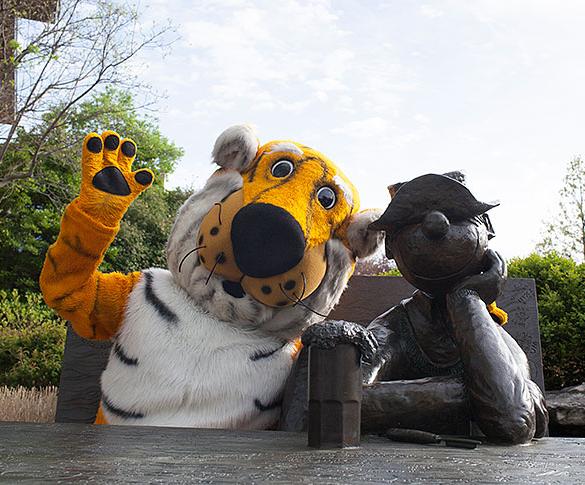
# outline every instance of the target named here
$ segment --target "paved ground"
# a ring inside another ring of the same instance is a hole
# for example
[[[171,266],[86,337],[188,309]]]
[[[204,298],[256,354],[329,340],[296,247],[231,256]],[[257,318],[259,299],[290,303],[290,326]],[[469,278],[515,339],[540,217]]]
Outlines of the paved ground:
[[[475,450],[466,450],[390,442],[383,438],[371,436],[364,438],[361,448],[340,450],[315,450],[307,448],[305,434],[277,432],[234,432],[230,431],[168,428],[98,426],[79,424],[44,424],[0,423],[0,482],[11,483],[20,481],[45,483],[49,482],[142,483],[180,482],[297,483],[540,483],[583,483],[585,475],[585,438],[548,438],[522,446],[506,447],[483,445]]]

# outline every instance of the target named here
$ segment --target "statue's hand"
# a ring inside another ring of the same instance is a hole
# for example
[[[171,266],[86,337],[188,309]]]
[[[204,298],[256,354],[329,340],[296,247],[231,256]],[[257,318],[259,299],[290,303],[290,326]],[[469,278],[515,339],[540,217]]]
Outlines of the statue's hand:
[[[361,350],[362,358],[366,363],[371,361],[377,349],[378,345],[372,332],[360,325],[355,323],[343,321],[335,321],[331,320],[315,324],[308,328],[302,336],[302,342],[304,346],[309,346],[314,345],[323,349],[331,349],[340,344],[352,344],[357,346]]]
[[[502,292],[507,276],[507,268],[504,260],[495,250],[487,249],[484,259],[485,263],[485,268],[483,272],[479,274],[470,276],[454,287],[449,293],[453,296],[460,296],[471,291],[477,294],[487,304],[493,303]]]

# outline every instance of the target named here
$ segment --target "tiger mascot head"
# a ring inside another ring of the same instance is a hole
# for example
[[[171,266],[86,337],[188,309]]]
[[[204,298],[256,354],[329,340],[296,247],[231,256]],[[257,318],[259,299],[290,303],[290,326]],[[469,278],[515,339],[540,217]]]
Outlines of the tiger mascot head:
[[[338,301],[354,268],[356,259],[371,255],[381,245],[383,233],[368,230],[368,226],[380,214],[376,211],[359,212],[359,199],[355,187],[335,165],[319,152],[295,142],[287,141],[271,141],[261,146],[253,129],[247,125],[238,125],[225,130],[217,140],[212,152],[213,160],[220,168],[209,179],[203,189],[190,197],[179,210],[167,246],[168,266],[178,284],[201,306],[221,320],[231,322],[287,338],[297,336],[303,328],[324,318]]]

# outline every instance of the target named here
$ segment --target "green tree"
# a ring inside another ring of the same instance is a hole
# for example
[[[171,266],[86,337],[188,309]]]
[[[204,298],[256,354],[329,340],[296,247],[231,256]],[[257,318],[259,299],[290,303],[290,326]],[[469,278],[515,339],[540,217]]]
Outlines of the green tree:
[[[18,181],[37,177],[41,167],[54,148],[54,139],[77,107],[95,93],[110,85],[134,91],[146,86],[135,69],[128,69],[127,65],[145,48],[156,49],[159,56],[171,42],[169,26],[159,22],[147,27],[140,17],[141,3],[134,0],[46,0],[26,1],[2,0],[2,25],[10,25],[10,17],[36,18],[47,20],[31,26],[29,22],[17,22],[16,38],[0,39],[0,79],[3,89],[0,93],[12,98],[13,88],[17,90],[15,107],[10,107],[4,117],[14,118],[12,124],[0,132],[0,187],[6,187]],[[35,126],[35,137],[24,139],[20,136],[23,126]],[[9,150],[22,152],[22,157],[9,156]],[[11,30],[4,29],[1,35],[12,35]],[[17,73],[17,83],[13,81],[13,72]]]
[[[585,259],[585,162],[581,157],[577,156],[568,164],[563,186],[560,192],[560,200],[558,213],[554,220],[546,223],[543,240],[537,246],[537,250],[544,254],[554,251],[561,255],[582,263]]]
[[[139,149],[135,167],[149,167],[156,173],[155,185],[136,201],[124,220],[119,236],[106,257],[104,268],[128,271],[163,264],[163,248],[178,206],[188,196],[188,192],[180,189],[168,191],[163,187],[164,174],[172,173],[177,161],[183,154],[182,149],[162,135],[154,119],[138,116],[131,94],[110,89],[79,105],[72,110],[67,122],[54,130],[42,162],[37,165],[35,177],[19,180],[0,189],[0,288],[38,289],[38,278],[48,246],[54,242],[58,234],[61,215],[65,206],[77,195],[79,188],[81,141],[87,132],[109,128],[135,140]],[[42,124],[30,130],[18,129],[18,140],[5,156],[13,158],[26,157],[26,147],[35,145],[37,137],[45,133]],[[42,123],[50,123],[52,118],[50,112]]]
[[[105,271],[133,271],[153,267],[166,267],[166,261],[165,246],[178,209],[190,194],[190,192],[179,188],[169,191],[156,185],[143,193],[130,207],[121,224],[119,233],[106,254],[100,270]]]
[[[553,252],[546,255],[533,254],[523,259],[514,259],[509,262],[508,269],[510,277],[519,277],[532,278],[536,281],[545,382],[547,389],[556,389],[585,382],[585,264],[578,264]]]

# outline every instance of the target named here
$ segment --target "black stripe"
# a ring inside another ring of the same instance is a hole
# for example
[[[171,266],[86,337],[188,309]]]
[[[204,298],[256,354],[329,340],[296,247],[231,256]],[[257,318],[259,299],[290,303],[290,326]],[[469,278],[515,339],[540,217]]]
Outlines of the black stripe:
[[[92,309],[90,315],[92,318],[92,320],[95,320],[99,312],[98,304],[100,296],[100,279],[99,274],[96,279],[96,283],[95,296]]]
[[[262,196],[269,191],[277,189],[290,182],[294,180],[295,179],[294,174],[293,176],[289,176],[289,177],[280,181],[275,185],[270,187],[268,187],[260,191],[253,199],[249,204],[251,204],[257,202],[260,198]]]
[[[164,319],[173,324],[177,325],[179,320],[177,315],[161,300],[158,297],[154,292],[152,287],[153,277],[151,273],[145,271],[144,276],[146,280],[145,291],[145,295],[146,299],[157,311]]]
[[[306,234],[310,234],[312,229],[312,223],[313,219],[312,216],[313,212],[310,208],[311,204],[317,199],[317,193],[320,188],[325,185],[328,185],[327,179],[325,177],[326,173],[323,178],[320,179],[315,183],[311,194],[309,200],[309,210],[306,211]],[[315,160],[320,161],[319,158]],[[336,194],[337,197],[337,191]]]
[[[73,274],[77,272],[77,270],[75,269],[71,269],[67,271],[61,271],[58,266],[58,262],[57,261],[53,255],[51,250],[53,247],[52,245],[47,252],[46,256],[53,269],[54,273],[59,275],[62,276]]]
[[[307,156],[302,159],[303,162],[312,161],[317,161],[321,167],[323,171],[322,179],[326,179],[327,178],[329,171],[329,169],[326,162],[320,158],[313,156]]]
[[[96,339],[97,329],[97,323],[96,323],[98,311],[98,304],[100,292],[100,280],[99,275],[96,279],[96,288],[94,301],[92,310],[90,314],[92,325],[92,337]]]
[[[75,292],[83,288],[83,285],[82,287],[74,289],[61,295],[62,296],[54,297],[52,300],[52,302],[56,303],[60,303],[61,302],[67,298],[71,297]]]
[[[59,305],[55,305],[55,309],[60,312],[74,313],[77,312],[82,305],[80,302],[79,304],[72,306],[68,307],[64,307]]]
[[[54,272],[57,273],[57,264],[55,259],[51,253],[51,251],[52,247],[48,249],[47,254],[46,256],[52,267]]]
[[[61,237],[62,242],[72,250],[76,252],[80,255],[87,258],[94,259],[98,259],[102,254],[96,254],[91,252],[84,248],[79,237],[76,234],[74,243],[68,238],[64,236]]]
[[[128,357],[121,346],[118,342],[116,342],[113,348],[114,353],[119,360],[123,363],[129,366],[137,366],[138,364],[138,359],[136,358],[132,358]]]
[[[117,407],[111,404],[105,396],[102,396],[102,403],[107,410],[111,413],[119,417],[126,419],[137,419],[144,418],[145,415],[143,413],[132,411],[127,411]]]
[[[260,411],[266,411],[274,409],[280,406],[281,406],[282,400],[280,399],[271,403],[267,405],[263,405],[260,401],[259,399],[255,399],[254,402],[255,407]]]
[[[258,201],[261,196],[270,191],[281,187],[286,184],[295,179],[294,174],[299,167],[307,161],[314,160],[318,161],[321,166],[323,170],[323,176],[326,177],[328,172],[326,163],[322,160],[316,157],[310,156],[308,157],[304,157],[296,161],[295,162],[295,172],[293,172],[293,175],[286,178],[279,182],[275,185],[264,189],[257,194],[250,203],[254,203]],[[248,181],[252,182],[254,176]],[[255,167],[254,169],[254,175],[255,173]]]
[[[254,164],[249,171],[248,177],[248,181],[251,182],[254,180],[258,166],[262,160],[267,154],[265,150],[260,156]]]
[[[257,351],[253,354],[250,356],[250,360],[255,361],[257,361],[261,359],[267,358],[271,356],[278,351],[283,348],[284,344],[283,346],[276,348],[276,349],[265,352],[261,351]]]

